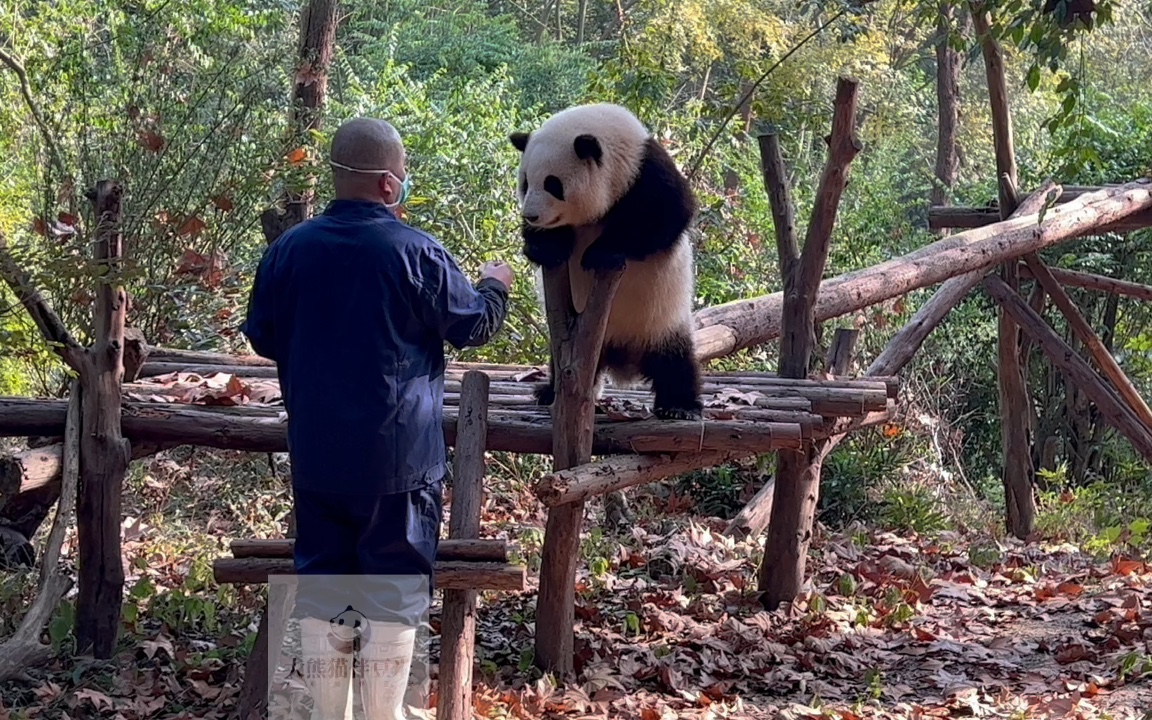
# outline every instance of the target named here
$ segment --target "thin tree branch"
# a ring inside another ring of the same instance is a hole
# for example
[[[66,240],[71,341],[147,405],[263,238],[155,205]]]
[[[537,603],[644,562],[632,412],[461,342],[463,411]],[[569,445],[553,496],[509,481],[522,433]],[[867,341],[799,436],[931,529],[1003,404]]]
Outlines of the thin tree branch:
[[[79,372],[83,362],[84,348],[72,335],[41,293],[34,285],[31,278],[16,262],[9,252],[5,236],[0,232],[0,277],[7,283],[33,320],[46,341],[74,371]]]
[[[68,175],[58,146],[33,96],[26,71],[22,64],[4,50],[0,48],[0,61],[6,65],[17,75],[20,85],[21,93],[34,119],[49,150],[50,157],[53,165],[62,178],[66,178]]]

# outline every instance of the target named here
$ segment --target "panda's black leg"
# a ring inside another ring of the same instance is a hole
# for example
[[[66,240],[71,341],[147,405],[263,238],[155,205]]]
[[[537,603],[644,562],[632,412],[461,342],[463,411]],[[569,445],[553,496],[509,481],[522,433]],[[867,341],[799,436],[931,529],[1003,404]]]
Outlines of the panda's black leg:
[[[700,369],[694,355],[694,350],[690,337],[686,334],[673,336],[657,347],[646,352],[641,360],[642,373],[651,381],[654,395],[653,414],[662,419],[699,420],[702,414]]]
[[[546,382],[537,384],[534,389],[533,394],[539,406],[550,406],[554,403],[555,397],[555,364],[554,359],[550,357],[549,364],[548,380]]]

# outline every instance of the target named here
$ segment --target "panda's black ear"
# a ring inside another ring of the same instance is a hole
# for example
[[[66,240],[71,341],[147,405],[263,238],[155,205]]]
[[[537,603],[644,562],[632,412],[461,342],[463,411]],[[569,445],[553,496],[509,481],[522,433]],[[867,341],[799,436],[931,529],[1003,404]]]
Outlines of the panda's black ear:
[[[531,133],[517,132],[513,132],[509,137],[510,142],[518,151],[522,153],[525,151]]]
[[[582,160],[593,160],[599,164],[602,154],[602,149],[599,142],[595,136],[588,134],[584,134],[576,137],[574,141],[574,149],[578,158]]]

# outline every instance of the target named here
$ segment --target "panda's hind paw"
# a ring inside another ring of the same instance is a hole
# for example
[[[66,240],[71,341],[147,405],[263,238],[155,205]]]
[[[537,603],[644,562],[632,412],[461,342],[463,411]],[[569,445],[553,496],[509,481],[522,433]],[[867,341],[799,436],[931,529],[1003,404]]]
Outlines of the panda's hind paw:
[[[550,406],[554,403],[555,397],[555,390],[551,383],[543,383],[538,385],[533,389],[533,394],[539,406]]]
[[[665,420],[698,421],[702,419],[702,411],[699,409],[683,408],[655,408],[652,413],[657,419]]]

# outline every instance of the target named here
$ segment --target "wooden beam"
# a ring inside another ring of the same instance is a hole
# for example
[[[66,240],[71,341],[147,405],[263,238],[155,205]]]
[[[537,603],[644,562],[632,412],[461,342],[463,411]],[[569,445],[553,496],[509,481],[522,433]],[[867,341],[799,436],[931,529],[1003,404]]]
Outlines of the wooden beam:
[[[525,570],[523,566],[509,564],[451,561],[437,561],[435,565],[435,587],[442,590],[494,590],[508,592],[519,592],[525,590]],[[215,581],[221,584],[266,584],[270,576],[295,574],[294,560],[281,558],[217,558],[212,565]]]
[[[556,507],[571,503],[581,503],[593,497],[709,467],[720,465],[752,455],[748,453],[732,452],[695,452],[690,451],[676,454],[647,456],[623,456],[599,462],[585,464],[546,475],[539,480],[534,489],[537,496],[547,507]]]
[[[123,352],[127,295],[118,277],[122,270],[121,187],[118,182],[103,180],[88,194],[94,205],[97,224],[93,257],[102,270],[95,293],[94,316],[94,342],[81,366],[80,379],[84,389],[83,426],[77,520],[79,578],[76,605],[76,640],[79,653],[92,652],[97,659],[109,659],[114,653],[120,628],[123,599],[124,573],[121,549],[122,488],[131,452],[129,443],[122,435],[121,385],[123,378]]]
[[[1006,261],[1069,240],[1086,232],[1152,207],[1152,180],[1142,179],[1116,188],[1083,195],[1075,201],[1047,210],[1041,223],[1039,215],[1030,215],[955,234],[900,257],[867,268],[824,280],[815,308],[815,320],[824,321],[942,282],[956,276],[993,267]],[[779,336],[784,293],[778,293],[707,307],[696,312],[698,358],[705,360],[721,357],[771,340]]]
[[[506,563],[508,559],[508,548],[507,541],[500,539],[465,539],[449,537],[440,541],[437,549],[436,560],[441,561],[461,561]],[[291,559],[293,555],[295,540],[291,538],[275,538],[271,539],[237,539],[230,542],[230,551],[235,558],[258,558]],[[458,497],[454,495],[452,502],[456,504]]]
[[[867,370],[866,375],[897,375],[911,361],[929,335],[947,316],[980,282],[986,273],[986,268],[949,279],[937,291],[914,315],[910,321],[893,336],[885,348]],[[1050,180],[1021,203],[1013,214],[1013,218],[1036,214],[1046,204],[1060,196],[1062,188]]]
[[[1085,346],[1097,367],[1105,377],[1109,379],[1121,397],[1148,429],[1152,432],[1152,411],[1083,316],[1046,266],[1036,255],[1026,255],[1025,260],[1031,273],[1064,316],[1074,334]]]
[[[1117,279],[1079,271],[1075,271],[1048,266],[1049,274],[1063,286],[1074,287],[1134,298],[1139,300],[1152,301],[1152,286]],[[1021,277],[1033,278],[1031,270],[1026,263],[1022,263],[1020,269]]]
[[[983,286],[992,298],[1009,312],[1024,331],[1031,335],[1053,365],[1065,375],[1069,383],[1079,389],[1095,404],[1106,421],[1127,438],[1137,452],[1148,462],[1152,462],[1152,433],[1107,384],[1049,325],[1028,306],[1024,299],[1014,292],[999,278],[989,276],[983,280]]]

